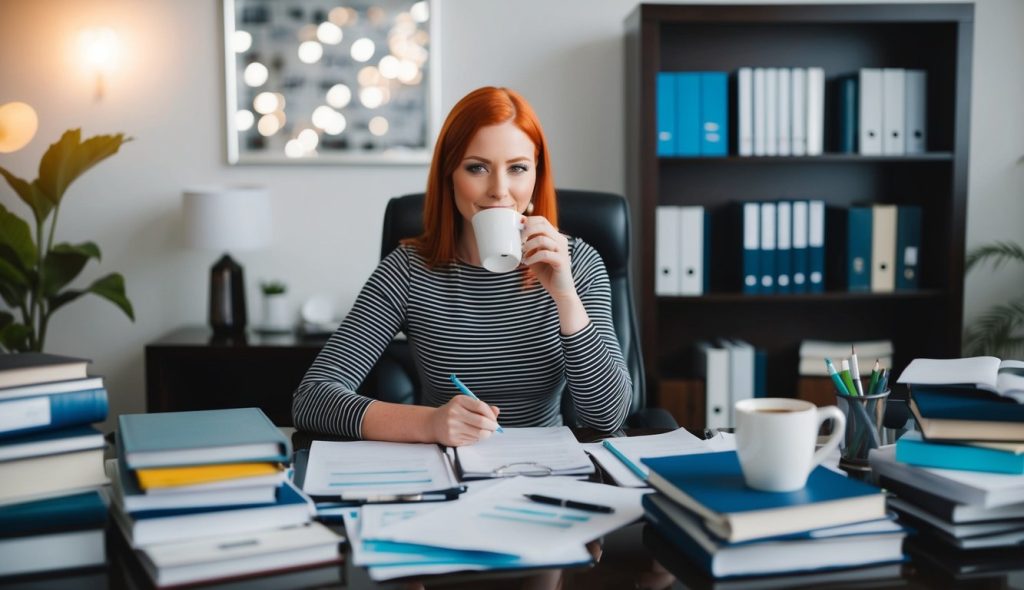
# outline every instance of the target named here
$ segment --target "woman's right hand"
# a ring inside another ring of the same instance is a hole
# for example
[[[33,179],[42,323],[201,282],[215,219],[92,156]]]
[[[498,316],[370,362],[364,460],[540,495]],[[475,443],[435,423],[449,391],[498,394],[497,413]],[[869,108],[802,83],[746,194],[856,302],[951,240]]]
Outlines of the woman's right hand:
[[[455,395],[449,402],[433,411],[429,419],[429,428],[435,441],[446,446],[457,447],[475,443],[492,435],[498,426],[497,421],[499,410],[496,406],[490,406],[483,402],[464,395]]]

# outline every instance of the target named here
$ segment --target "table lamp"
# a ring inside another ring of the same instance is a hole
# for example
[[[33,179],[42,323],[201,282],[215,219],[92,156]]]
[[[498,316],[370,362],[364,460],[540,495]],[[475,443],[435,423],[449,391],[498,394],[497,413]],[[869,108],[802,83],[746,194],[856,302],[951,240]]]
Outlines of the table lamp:
[[[183,200],[186,241],[192,247],[222,250],[226,253],[211,267],[209,293],[209,323],[215,335],[224,336],[244,333],[247,321],[243,268],[226,252],[258,249],[269,245],[271,240],[271,212],[269,194],[266,189],[258,187],[203,187],[184,190]]]

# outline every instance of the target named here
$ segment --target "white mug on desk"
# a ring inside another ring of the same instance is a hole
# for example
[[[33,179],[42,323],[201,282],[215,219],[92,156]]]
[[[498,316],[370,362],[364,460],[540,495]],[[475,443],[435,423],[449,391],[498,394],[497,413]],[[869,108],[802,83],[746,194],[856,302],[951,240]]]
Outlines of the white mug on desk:
[[[473,216],[472,223],[482,266],[491,272],[502,273],[511,271],[519,266],[522,255],[521,231],[524,225],[521,221],[521,214],[514,209],[497,207],[483,210]]]
[[[752,488],[765,491],[782,492],[794,491],[803,488],[811,471],[836,449],[845,429],[845,416],[835,405],[819,408],[807,401],[787,398],[757,398],[737,402],[735,406],[737,452],[746,484]],[[819,450],[815,451],[818,432],[822,424],[829,419],[833,420],[831,437]]]

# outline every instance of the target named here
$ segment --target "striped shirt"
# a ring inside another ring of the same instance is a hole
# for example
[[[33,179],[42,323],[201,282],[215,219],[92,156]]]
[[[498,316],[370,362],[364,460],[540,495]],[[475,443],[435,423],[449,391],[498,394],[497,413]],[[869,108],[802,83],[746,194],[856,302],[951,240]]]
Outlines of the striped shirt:
[[[461,262],[432,269],[412,246],[400,246],[384,258],[366,283],[351,310],[314,361],[293,396],[294,425],[303,430],[360,438],[363,418],[373,400],[355,391],[394,336],[402,330],[408,338],[422,386],[422,404],[439,407],[459,393],[448,377],[454,372],[482,401],[500,408],[500,423],[505,426],[560,426],[560,396],[566,385],[581,424],[609,432],[621,427],[629,410],[632,386],[613,328],[609,279],[598,251],[581,240],[570,237],[571,273],[591,323],[573,335],[561,335],[556,304],[537,280],[524,287],[524,267],[501,275]]]

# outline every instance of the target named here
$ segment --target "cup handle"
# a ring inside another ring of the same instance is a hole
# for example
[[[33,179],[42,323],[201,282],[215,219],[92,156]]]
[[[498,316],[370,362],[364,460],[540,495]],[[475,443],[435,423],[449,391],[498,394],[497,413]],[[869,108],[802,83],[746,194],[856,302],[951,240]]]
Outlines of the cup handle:
[[[833,419],[833,426],[831,436],[821,448],[813,454],[811,470],[818,465],[830,454],[838,447],[841,438],[845,432],[846,422],[845,414],[835,406],[829,406],[817,409],[817,429],[819,430],[826,420]]]

